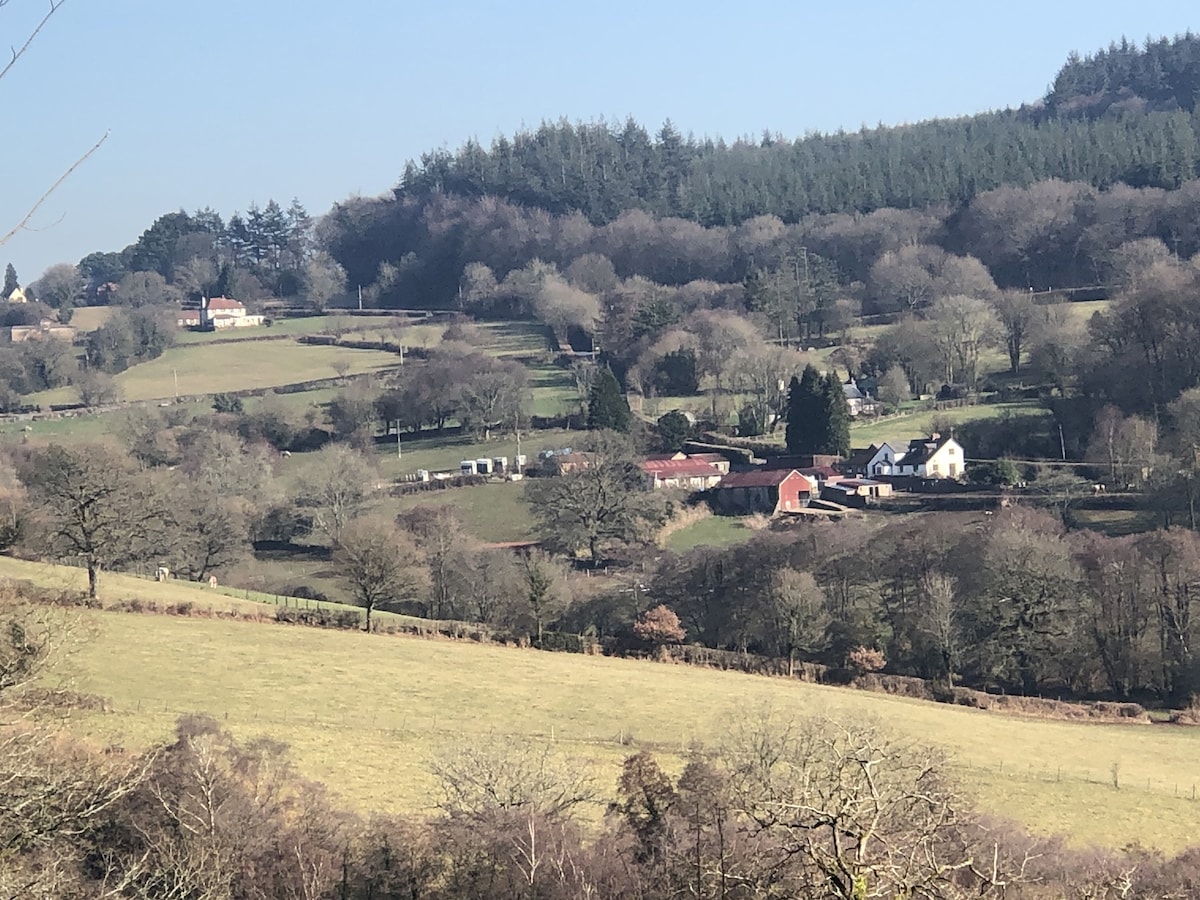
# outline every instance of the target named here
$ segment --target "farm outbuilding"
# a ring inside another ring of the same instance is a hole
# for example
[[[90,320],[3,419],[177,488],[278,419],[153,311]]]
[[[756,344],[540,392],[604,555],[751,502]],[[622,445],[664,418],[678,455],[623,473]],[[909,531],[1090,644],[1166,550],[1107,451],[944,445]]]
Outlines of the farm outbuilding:
[[[893,489],[891,484],[867,479],[843,479],[833,482],[828,482],[823,485],[820,493],[821,499],[837,503],[841,505],[861,508],[870,505],[875,500],[892,496]]]
[[[808,506],[812,496],[812,483],[797,470],[761,469],[752,471],[732,473],[723,477],[711,493],[711,503],[716,513],[723,515],[745,515],[757,513],[771,515],[799,511]]]
[[[669,488],[678,488],[694,490],[706,490],[719,483],[724,475],[717,467],[703,460],[685,457],[681,459],[650,459],[643,461],[640,465],[647,478],[647,483],[652,489]]]

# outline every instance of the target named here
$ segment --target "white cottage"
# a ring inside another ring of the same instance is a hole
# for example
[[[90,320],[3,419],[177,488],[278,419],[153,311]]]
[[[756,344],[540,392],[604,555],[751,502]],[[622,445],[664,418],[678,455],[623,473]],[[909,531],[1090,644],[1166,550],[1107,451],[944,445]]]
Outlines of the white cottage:
[[[895,474],[913,476],[923,478],[961,478],[965,473],[964,449],[953,437],[934,434],[927,438],[916,439],[910,442],[908,448],[897,462],[897,470]]]

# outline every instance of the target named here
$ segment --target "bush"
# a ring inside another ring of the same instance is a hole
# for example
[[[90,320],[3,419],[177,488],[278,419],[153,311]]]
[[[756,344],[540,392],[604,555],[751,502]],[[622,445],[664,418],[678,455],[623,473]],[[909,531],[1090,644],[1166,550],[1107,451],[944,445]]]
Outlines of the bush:
[[[682,642],[685,636],[685,632],[677,615],[668,606],[660,605],[642,613],[633,624],[633,632],[641,640],[654,645],[673,644]]]
[[[225,393],[219,393],[213,396],[212,408],[215,412],[227,414],[242,414],[244,410],[244,405],[241,397],[235,394]]]
[[[850,651],[847,656],[846,663],[848,667],[861,674],[881,671],[886,665],[886,658],[881,650],[860,646]]]

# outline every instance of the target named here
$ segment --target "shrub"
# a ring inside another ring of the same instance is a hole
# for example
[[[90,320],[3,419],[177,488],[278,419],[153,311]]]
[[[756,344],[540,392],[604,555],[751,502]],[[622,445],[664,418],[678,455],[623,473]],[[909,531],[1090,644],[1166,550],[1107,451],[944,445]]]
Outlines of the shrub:
[[[855,648],[848,653],[846,663],[848,667],[861,674],[880,671],[886,666],[886,658],[881,650],[860,646]]]
[[[218,413],[231,414],[242,414],[244,410],[244,405],[241,397],[237,395],[228,393],[219,393],[213,396],[212,406],[213,410]]]
[[[678,616],[668,606],[660,605],[642,613],[633,624],[633,631],[638,638],[651,644],[658,645],[679,643],[683,641],[685,633]]]

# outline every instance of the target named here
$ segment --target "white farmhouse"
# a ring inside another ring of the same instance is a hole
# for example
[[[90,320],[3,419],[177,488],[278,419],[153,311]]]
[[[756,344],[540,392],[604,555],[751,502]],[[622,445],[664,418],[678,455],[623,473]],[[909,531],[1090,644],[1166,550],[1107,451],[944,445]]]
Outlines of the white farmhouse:
[[[950,436],[942,436],[936,433],[927,438],[916,439],[910,442],[907,449],[898,461],[896,474],[915,476],[921,478],[961,478],[965,473],[965,461],[963,447]]]
[[[951,437],[934,434],[927,438],[914,439],[906,445],[884,442],[853,453],[843,468],[845,473],[870,479],[891,476],[909,476],[921,478],[961,478],[965,473],[964,448]]]
[[[249,315],[244,305],[238,301],[224,297],[202,298],[200,313],[200,327],[215,330],[236,327],[250,327],[263,325],[264,320],[263,315]]]

